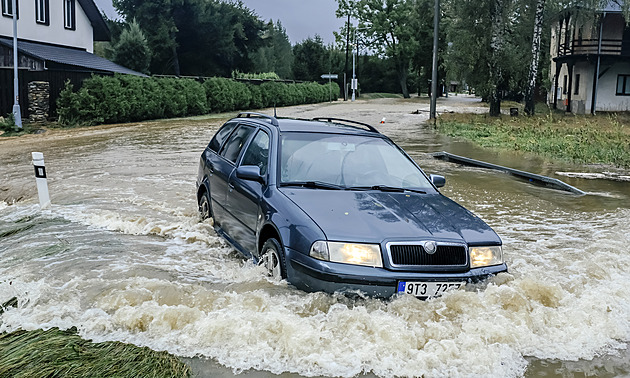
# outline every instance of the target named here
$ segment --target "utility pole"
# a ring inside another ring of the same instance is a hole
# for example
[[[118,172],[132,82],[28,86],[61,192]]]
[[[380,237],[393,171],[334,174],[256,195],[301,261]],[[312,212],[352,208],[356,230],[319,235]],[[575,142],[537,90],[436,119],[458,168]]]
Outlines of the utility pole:
[[[348,97],[347,84],[348,62],[349,58],[349,48],[350,26],[350,18],[351,16],[349,12],[348,16],[347,25],[346,51],[345,63],[344,72],[344,101],[347,101]]]
[[[356,40],[356,38],[357,32],[355,28],[354,37],[353,50],[353,54],[352,59],[353,57],[352,66],[352,79],[351,83],[352,93],[352,99],[351,97],[352,102],[354,102],[356,98],[355,94],[358,87],[356,79],[356,73],[355,69],[356,63],[356,51],[358,47]]]
[[[431,92],[430,113],[430,118],[434,121],[434,125],[435,124],[437,116],[436,110],[438,73],[438,38],[439,28],[440,6],[439,0],[435,0],[434,21],[434,29],[433,52]]]
[[[18,60],[17,37],[17,0],[12,0],[13,29],[13,55],[14,77],[14,100],[13,111],[14,121],[16,126],[21,129],[22,125],[21,115],[18,97],[19,97],[18,67]]]

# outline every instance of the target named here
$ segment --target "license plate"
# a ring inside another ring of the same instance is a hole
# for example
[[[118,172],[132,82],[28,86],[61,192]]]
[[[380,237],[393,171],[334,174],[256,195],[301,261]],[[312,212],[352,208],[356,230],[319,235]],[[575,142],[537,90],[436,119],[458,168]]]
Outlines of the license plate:
[[[437,297],[441,295],[446,291],[458,289],[466,284],[463,282],[407,282],[401,281],[398,285],[398,294],[409,294],[417,297],[426,298]]]

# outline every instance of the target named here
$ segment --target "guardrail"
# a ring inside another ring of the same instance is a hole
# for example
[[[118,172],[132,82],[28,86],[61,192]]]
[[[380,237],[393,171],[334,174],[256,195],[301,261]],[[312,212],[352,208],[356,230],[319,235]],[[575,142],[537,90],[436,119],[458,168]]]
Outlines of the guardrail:
[[[525,180],[530,183],[540,185],[548,188],[566,191],[579,195],[585,195],[586,193],[581,190],[563,182],[560,180],[536,174],[498,165],[477,160],[452,154],[444,151],[438,152],[431,154],[434,158],[460,164],[464,165],[484,168],[501,171]]]

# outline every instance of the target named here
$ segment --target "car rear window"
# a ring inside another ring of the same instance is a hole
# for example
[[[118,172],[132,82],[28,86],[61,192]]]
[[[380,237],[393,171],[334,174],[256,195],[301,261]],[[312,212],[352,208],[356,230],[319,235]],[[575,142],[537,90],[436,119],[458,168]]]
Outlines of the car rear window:
[[[236,122],[230,122],[232,123],[227,123],[222,126],[212,139],[208,146],[212,151],[218,152],[223,143],[227,138],[236,126]]]
[[[235,163],[243,147],[247,141],[249,137],[255,129],[254,127],[245,125],[239,125],[237,129],[233,132],[228,140],[225,144],[220,154],[228,160]]]

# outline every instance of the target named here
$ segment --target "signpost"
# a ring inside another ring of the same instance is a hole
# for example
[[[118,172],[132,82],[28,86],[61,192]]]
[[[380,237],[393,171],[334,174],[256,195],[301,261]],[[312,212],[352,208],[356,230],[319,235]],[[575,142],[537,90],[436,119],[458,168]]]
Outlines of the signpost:
[[[321,77],[323,79],[328,79],[329,81],[329,101],[332,102],[332,93],[331,80],[334,79],[338,79],[338,74],[332,74],[328,73],[330,74],[322,74]]]

